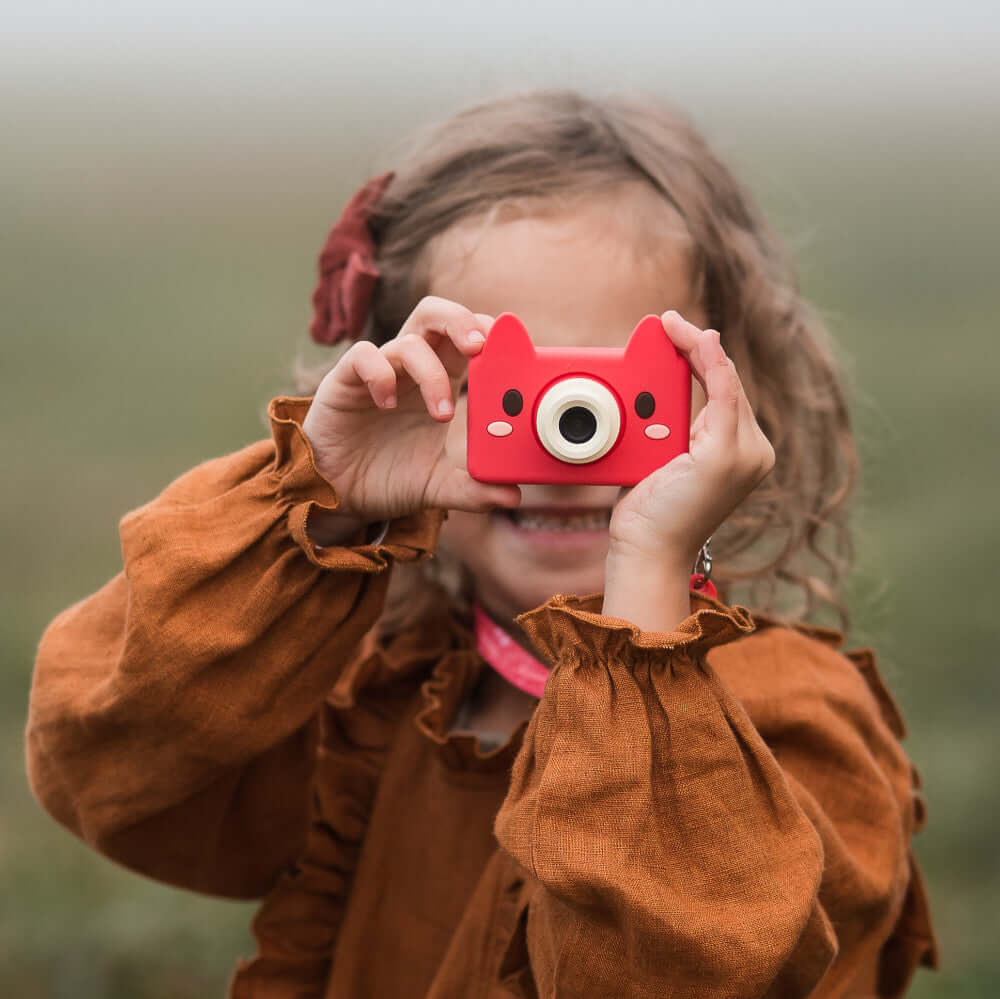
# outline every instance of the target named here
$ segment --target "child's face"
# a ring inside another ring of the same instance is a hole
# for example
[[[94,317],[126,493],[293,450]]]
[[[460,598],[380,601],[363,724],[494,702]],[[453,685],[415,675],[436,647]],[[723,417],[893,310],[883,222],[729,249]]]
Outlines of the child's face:
[[[440,236],[432,249],[429,293],[493,316],[510,310],[521,318],[536,346],[624,346],[639,318],[673,309],[702,328],[707,324],[700,304],[693,300],[683,222],[661,198],[639,191],[591,199],[569,213],[547,217],[525,217],[485,226],[475,220],[457,225]],[[509,617],[543,603],[552,593],[585,594],[602,591],[608,544],[608,519],[621,490],[616,486],[522,484],[520,513],[573,507],[595,512],[600,519],[568,532],[544,529],[548,519],[520,526],[504,514],[451,511],[443,526],[441,542],[466,564],[475,578],[478,598],[496,614]],[[465,396],[460,397],[449,431],[449,448],[461,448],[466,429]],[[705,402],[699,384],[692,384],[692,418]],[[652,230],[663,235],[643,241],[639,232]]]

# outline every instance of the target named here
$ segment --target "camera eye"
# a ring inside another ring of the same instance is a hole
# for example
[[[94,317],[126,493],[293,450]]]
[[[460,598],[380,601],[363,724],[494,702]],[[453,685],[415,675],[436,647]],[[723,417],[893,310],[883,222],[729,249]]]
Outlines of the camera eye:
[[[505,392],[502,402],[502,407],[505,413],[509,416],[516,416],[522,411],[523,405],[523,401],[521,393],[513,388]]]
[[[655,401],[652,394],[644,391],[638,394],[635,400],[635,408],[637,415],[641,418],[646,419],[652,416],[655,408]]]

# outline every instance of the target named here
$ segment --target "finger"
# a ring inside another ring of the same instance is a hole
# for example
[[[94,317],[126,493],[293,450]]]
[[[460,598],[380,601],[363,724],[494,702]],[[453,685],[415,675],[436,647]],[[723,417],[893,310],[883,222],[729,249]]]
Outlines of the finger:
[[[359,381],[366,385],[372,398],[377,405],[384,408],[393,408],[396,404],[396,373],[392,365],[379,348],[370,341],[358,341],[343,356],[342,362],[346,362],[346,376],[352,375]]]
[[[468,309],[458,303],[435,296],[426,296],[418,304],[404,323],[398,336],[412,333],[422,337],[436,346],[443,337],[449,339],[463,356],[472,356],[481,350],[491,323],[487,324]]]
[[[777,462],[777,455],[776,450],[771,442],[766,436],[762,435],[762,443],[761,480],[767,476],[774,468]]]
[[[436,505],[474,512],[486,512],[498,508],[516,509],[521,503],[521,488],[513,483],[483,482],[469,475],[466,427],[463,420],[454,420],[448,428],[445,451],[446,459],[439,467],[441,479],[435,482]]]
[[[704,338],[698,349],[703,367],[707,400],[703,413],[705,429],[714,437],[734,442],[738,431],[741,385],[733,363],[725,354],[718,341],[718,334],[713,331],[708,331],[712,336]]]
[[[661,322],[668,336],[676,348],[689,363],[693,375],[707,395],[704,367],[699,352],[699,345],[708,331],[704,331],[686,320],[675,311],[671,310],[661,315]]]
[[[688,360],[692,373],[708,396],[708,390],[706,378],[708,364],[717,363],[719,353],[728,358],[721,346],[721,336],[718,331],[711,329],[702,330],[682,317],[675,311],[671,310],[661,316],[665,331],[677,348]],[[752,416],[752,412],[740,382],[739,387],[739,416]]]
[[[449,485],[456,495],[449,506],[471,512],[488,512],[498,507],[506,509],[515,509],[521,504],[521,488],[515,484],[492,484],[482,483],[472,478],[465,469],[455,468],[452,473],[451,481]]]
[[[481,328],[489,331],[495,322],[495,317],[485,314],[474,314],[481,324]],[[467,390],[468,382],[466,369],[468,364],[465,363],[463,369],[460,373],[462,377],[458,390],[460,394],[464,394]]]
[[[428,333],[425,338],[430,347],[435,351],[448,375],[454,380],[463,376],[467,370],[469,357],[461,352],[452,339],[443,335],[434,333]]]
[[[722,347],[720,334],[713,329],[702,330],[682,317],[673,309],[660,316],[665,331],[680,352],[687,358],[693,375],[705,391],[706,397],[710,396],[708,384],[708,370],[710,366],[723,364],[723,359],[729,363],[736,380],[736,404],[737,426],[745,422],[754,422],[753,413],[734,366]],[[713,414],[719,411],[716,405],[699,423],[704,424],[712,422]],[[715,383],[718,388],[724,384],[716,374]]]
[[[760,433],[757,421],[734,361],[725,352],[721,345],[719,334],[713,330],[708,330],[698,348],[705,365],[720,364],[723,357],[731,369],[734,382],[732,388],[736,395],[736,407],[737,431],[741,437],[745,433]]]
[[[395,369],[405,371],[418,386],[428,410],[433,417],[443,422],[450,420],[454,410],[449,376],[436,352],[421,336],[414,334],[398,336],[382,348],[383,354]]]
[[[758,439],[765,439],[754,412],[741,382],[741,388],[738,405],[738,414],[739,434],[741,445],[745,443],[749,446],[754,446]]]
[[[739,399],[737,406],[737,427],[732,449],[729,453],[730,459],[734,463],[733,470],[746,475],[756,485],[771,471],[775,463],[775,450],[759,425],[740,381]],[[718,408],[705,406],[699,413],[691,427],[691,440],[702,439],[716,439],[720,431],[717,420]],[[712,428],[707,437],[701,437],[709,429],[705,419],[712,421]]]

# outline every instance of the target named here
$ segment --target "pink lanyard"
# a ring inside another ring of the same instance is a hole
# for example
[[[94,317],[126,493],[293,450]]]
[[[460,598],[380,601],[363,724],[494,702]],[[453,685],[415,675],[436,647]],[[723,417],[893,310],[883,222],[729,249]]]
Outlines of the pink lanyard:
[[[478,652],[487,663],[516,687],[537,698],[541,699],[550,669],[515,642],[513,638],[490,618],[477,602],[474,607],[476,640]],[[705,580],[699,575],[692,576],[691,588],[717,600],[717,592],[710,580]]]
[[[512,637],[491,619],[477,602],[475,606],[475,629],[478,652],[488,664],[515,686],[540,700],[550,669],[515,642]]]

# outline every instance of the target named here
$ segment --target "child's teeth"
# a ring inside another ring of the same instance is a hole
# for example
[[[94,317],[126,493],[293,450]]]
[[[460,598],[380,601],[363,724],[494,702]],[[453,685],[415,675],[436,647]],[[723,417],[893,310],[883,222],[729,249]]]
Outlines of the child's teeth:
[[[514,521],[520,527],[527,529],[560,530],[594,530],[607,528],[608,519],[606,514],[594,514],[566,517],[535,514],[515,514]]]

